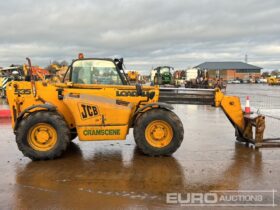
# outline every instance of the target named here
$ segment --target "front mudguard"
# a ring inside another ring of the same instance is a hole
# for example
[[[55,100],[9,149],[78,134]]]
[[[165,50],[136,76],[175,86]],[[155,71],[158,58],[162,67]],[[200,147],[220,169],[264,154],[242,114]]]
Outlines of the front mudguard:
[[[134,114],[132,120],[132,128],[134,124],[139,116],[143,113],[149,110],[154,109],[163,109],[171,111],[175,108],[171,105],[166,103],[158,102],[157,103],[153,103],[147,104],[137,110]]]

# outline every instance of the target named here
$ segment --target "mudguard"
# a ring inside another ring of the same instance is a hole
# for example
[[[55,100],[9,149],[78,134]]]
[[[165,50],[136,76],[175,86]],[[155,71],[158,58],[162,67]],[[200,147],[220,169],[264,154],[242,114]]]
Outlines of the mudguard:
[[[153,103],[147,104],[137,110],[134,115],[136,115],[140,112],[141,112],[147,108],[151,107],[152,108],[161,108],[169,110],[173,110],[175,108],[171,105],[166,103],[159,102],[157,103]]]
[[[46,104],[40,104],[31,106],[26,109],[20,113],[20,114],[16,119],[14,128],[14,132],[16,132],[17,129],[20,122],[23,118],[26,113],[30,113],[33,109],[39,108],[45,110],[51,111],[55,111],[56,110],[56,106],[53,105],[48,103],[44,103]]]
[[[140,108],[135,112],[133,116],[132,124],[132,126],[139,115],[139,113],[143,112],[144,110],[148,108],[155,109],[160,109],[158,108],[163,109],[170,110],[170,111],[174,109],[175,108],[171,105],[166,103],[158,102],[157,103],[153,103],[147,104]]]

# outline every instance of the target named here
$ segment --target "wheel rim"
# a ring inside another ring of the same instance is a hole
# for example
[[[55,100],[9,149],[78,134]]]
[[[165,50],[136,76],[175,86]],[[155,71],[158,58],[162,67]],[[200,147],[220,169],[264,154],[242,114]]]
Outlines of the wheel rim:
[[[40,123],[35,125],[29,130],[28,135],[28,142],[31,147],[36,150],[41,151],[47,151],[53,148],[57,141],[57,133],[55,129],[50,125],[46,123]]]
[[[145,134],[146,139],[148,143],[154,147],[161,148],[167,146],[171,141],[173,137],[173,130],[171,126],[167,122],[160,120],[156,120],[154,121],[153,121],[146,127]]]

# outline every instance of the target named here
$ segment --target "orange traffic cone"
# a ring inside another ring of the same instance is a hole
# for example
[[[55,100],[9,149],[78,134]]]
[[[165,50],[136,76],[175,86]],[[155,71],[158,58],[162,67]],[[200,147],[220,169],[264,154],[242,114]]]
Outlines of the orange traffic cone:
[[[250,107],[249,96],[247,96],[246,99],[245,112],[246,114],[250,114],[251,112]]]

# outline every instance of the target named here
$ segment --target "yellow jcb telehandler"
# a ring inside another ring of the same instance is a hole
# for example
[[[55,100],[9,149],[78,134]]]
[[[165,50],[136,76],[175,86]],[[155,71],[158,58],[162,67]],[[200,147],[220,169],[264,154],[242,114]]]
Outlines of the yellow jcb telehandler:
[[[172,112],[172,106],[162,103],[158,103],[159,89],[155,87],[128,86],[126,77],[122,69],[122,59],[89,59],[81,58],[73,61],[65,75],[64,81],[69,81],[64,83],[51,84],[43,81],[35,81],[31,74],[30,81],[14,81],[8,84],[7,93],[8,102],[12,115],[12,123],[18,146],[24,155],[34,160],[40,160],[53,159],[60,156],[66,149],[71,140],[78,136],[81,141],[114,140],[125,140],[130,128],[134,128],[133,132],[136,143],[143,153],[151,156],[166,155],[170,155],[178,149],[183,139],[184,132],[182,123],[176,114]],[[32,65],[28,58],[30,67]]]
[[[136,144],[144,154],[152,156],[171,155],[180,147],[184,137],[184,131],[182,122],[172,110],[172,106],[164,103],[158,102],[160,93],[159,86],[129,86],[123,68],[123,59],[115,59],[84,58],[80,55],[78,59],[74,60],[65,74],[63,82],[54,84],[43,81],[35,81],[33,75],[30,73],[30,81],[13,81],[7,84],[7,97],[12,116],[12,123],[18,147],[24,155],[34,160],[44,160],[57,158],[66,150],[71,140],[78,136],[81,141],[116,140],[125,140],[130,128],[132,128]],[[234,96],[225,96],[218,89],[215,93],[215,105],[221,107],[235,128],[237,140],[254,143],[259,143],[263,140],[264,116],[245,117],[242,111],[239,98]],[[254,136],[252,127],[256,127]],[[28,59],[30,67],[31,61]]]

